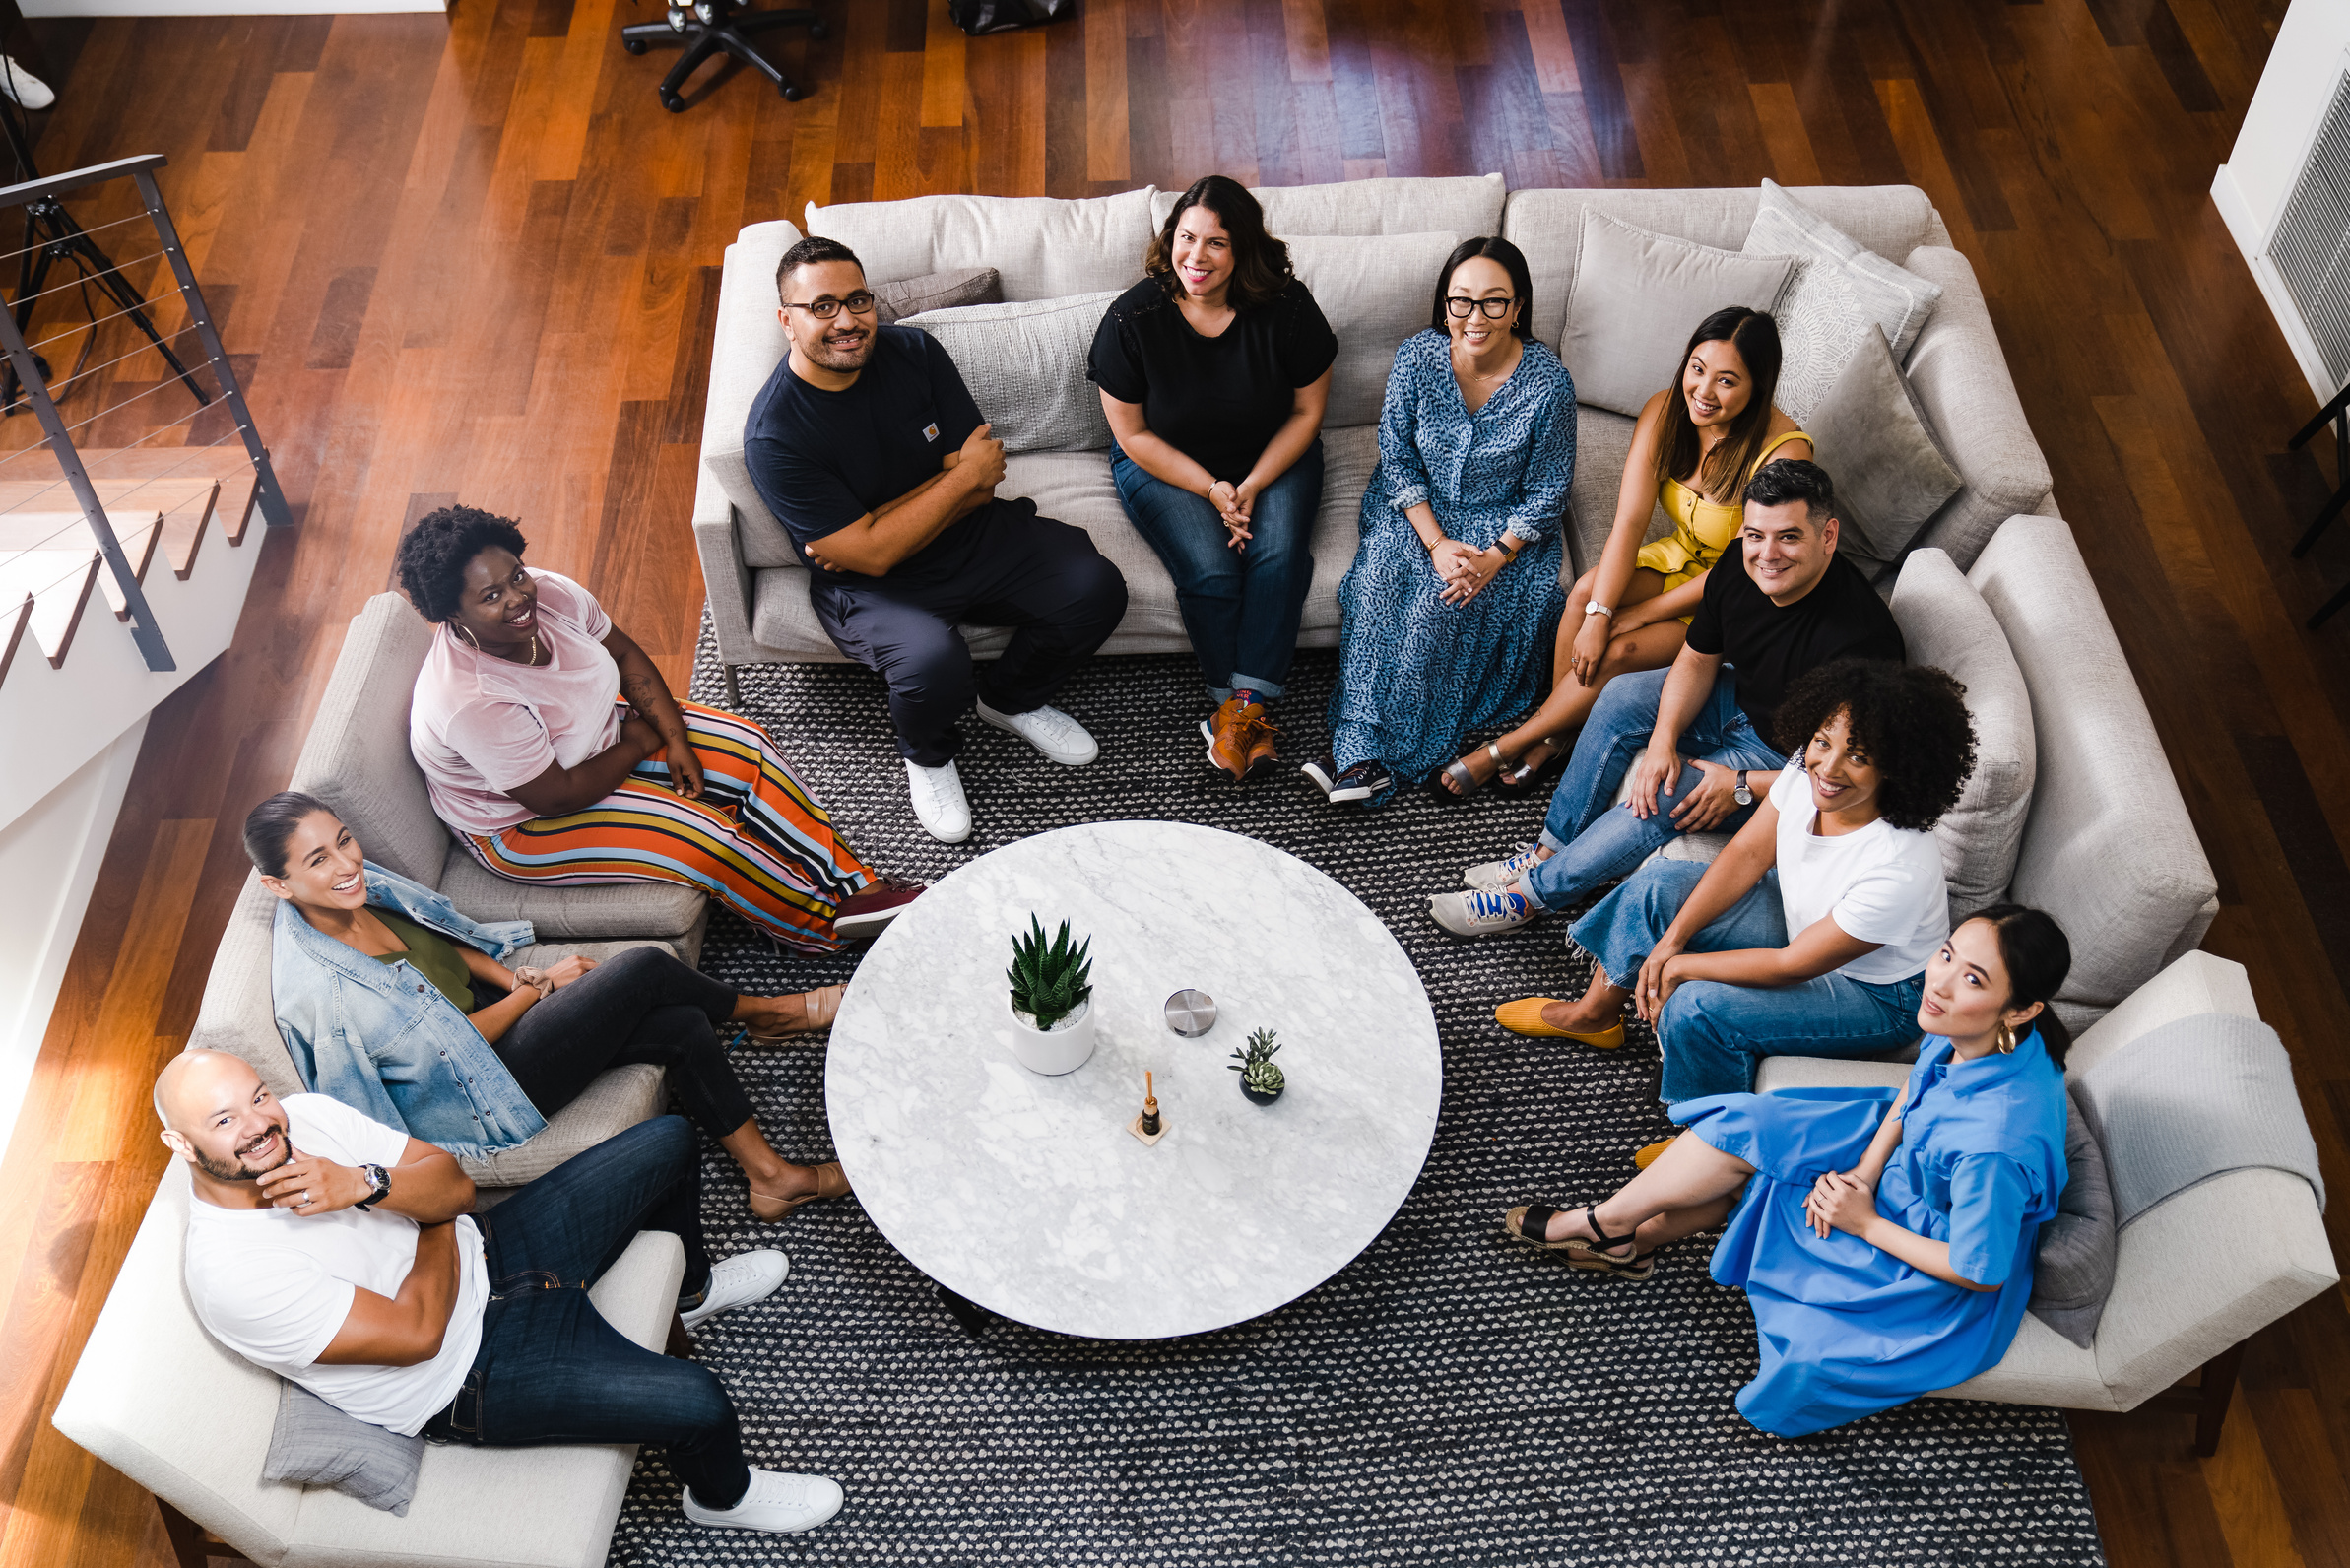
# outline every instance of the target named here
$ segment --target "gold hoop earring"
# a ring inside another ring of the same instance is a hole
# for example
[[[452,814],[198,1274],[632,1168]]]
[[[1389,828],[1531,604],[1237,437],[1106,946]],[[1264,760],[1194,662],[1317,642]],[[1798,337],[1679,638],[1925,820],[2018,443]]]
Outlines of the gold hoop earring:
[[[2002,1018],[1996,1025],[1995,1037],[1996,1047],[2001,1054],[2012,1054],[2017,1045],[2017,1038],[2012,1029]]]
[[[454,632],[478,652],[482,650],[477,638],[472,635],[462,623],[453,621],[450,624]]]

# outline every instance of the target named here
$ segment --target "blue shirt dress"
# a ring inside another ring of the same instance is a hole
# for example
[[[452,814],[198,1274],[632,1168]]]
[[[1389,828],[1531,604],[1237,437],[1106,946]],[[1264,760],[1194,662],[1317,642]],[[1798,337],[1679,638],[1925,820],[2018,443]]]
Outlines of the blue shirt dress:
[[[1405,340],[1390,372],[1380,424],[1380,462],[1361,501],[1359,550],[1338,592],[1342,614],[1340,673],[1328,717],[1338,766],[1377,758],[1404,784],[1424,779],[1455,757],[1465,735],[1514,722],[1535,703],[1564,597],[1560,584],[1561,529],[1575,458],[1575,394],[1569,373],[1549,348],[1528,340],[1517,367],[1474,415],[1468,411],[1453,375],[1448,335],[1430,329]],[[1421,501],[1431,504],[1447,536],[1482,551],[1509,532],[1524,542],[1520,555],[1465,607],[1445,604],[1425,547],[1404,514]]]
[[[1875,1192],[1877,1211],[1913,1232],[1948,1244],[1954,1272],[1997,1291],[1969,1291],[1913,1268],[1873,1245],[1840,1230],[1820,1239],[1804,1218],[1803,1202],[1823,1171],[1851,1169],[1860,1159],[1894,1097],[1888,1090],[1823,1088],[1705,1097],[1672,1106],[1669,1113],[1710,1144],[1756,1166],[1712,1257],[1714,1279],[1746,1290],[1757,1324],[1761,1370],[1737,1395],[1737,1407],[1756,1428],[1785,1437],[1824,1430],[1964,1381],[2003,1357],[2027,1309],[2039,1225],[2055,1214],[2066,1178],[2064,1078],[2034,1031],[2010,1053],[1955,1063],[1948,1038],[1927,1036],[1899,1102],[1904,1130]]]

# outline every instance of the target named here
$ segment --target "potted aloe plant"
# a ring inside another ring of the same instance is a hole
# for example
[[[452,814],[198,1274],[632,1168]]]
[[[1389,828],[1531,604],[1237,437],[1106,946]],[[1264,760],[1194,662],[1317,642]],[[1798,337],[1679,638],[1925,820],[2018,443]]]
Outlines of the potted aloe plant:
[[[1041,1075],[1056,1076],[1072,1072],[1088,1060],[1095,1046],[1095,1019],[1091,1010],[1089,940],[1072,947],[1070,923],[1065,920],[1049,943],[1039,920],[1032,914],[1030,933],[1014,938],[1013,961],[1008,972],[1014,1054],[1024,1067]]]
[[[1231,1053],[1235,1060],[1230,1069],[1241,1075],[1240,1085],[1245,1096],[1253,1102],[1262,1105],[1270,1104],[1280,1096],[1285,1087],[1284,1071],[1271,1060],[1280,1048],[1273,1030],[1262,1027],[1250,1035],[1246,1046]]]

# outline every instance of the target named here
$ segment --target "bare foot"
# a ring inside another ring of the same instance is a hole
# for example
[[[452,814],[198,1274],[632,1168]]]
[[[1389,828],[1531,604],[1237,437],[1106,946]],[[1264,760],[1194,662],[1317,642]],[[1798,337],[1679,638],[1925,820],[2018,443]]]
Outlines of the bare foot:
[[[1492,750],[1480,746],[1460,757],[1455,765],[1467,771],[1472,781],[1472,787],[1481,787],[1492,781],[1496,775],[1509,765],[1509,759],[1505,751],[1502,760],[1496,762]],[[1450,771],[1439,775],[1443,787],[1458,798],[1466,794]]]

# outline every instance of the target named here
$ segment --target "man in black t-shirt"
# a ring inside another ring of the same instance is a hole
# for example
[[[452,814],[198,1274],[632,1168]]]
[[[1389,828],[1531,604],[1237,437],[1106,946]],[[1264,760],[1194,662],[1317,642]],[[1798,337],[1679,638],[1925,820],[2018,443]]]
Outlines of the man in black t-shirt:
[[[1514,929],[1630,874],[1655,850],[1680,833],[1741,827],[1788,759],[1773,743],[1777,705],[1792,683],[1818,666],[1846,656],[1904,661],[1904,643],[1891,612],[1858,569],[1835,553],[1840,530],[1832,480],[1815,462],[1782,459],[1764,466],[1746,486],[1738,556],[1725,555],[1710,572],[1680,654],[1668,669],[1616,676],[1595,703],[1552,801],[1540,841],[1533,850],[1465,872],[1470,890],[1433,896],[1431,916],[1456,935],[1476,937]],[[1637,762],[1631,800],[1613,810],[1614,796]]]
[[[811,606],[843,655],[882,675],[916,817],[935,837],[952,843],[968,836],[972,824],[956,765],[958,718],[975,701],[982,721],[1019,735],[1053,761],[1082,766],[1098,753],[1091,736],[1047,701],[1121,621],[1127,599],[1124,579],[1079,528],[1038,516],[1033,500],[996,498],[1006,460],[946,350],[920,330],[878,325],[860,262],[838,241],[810,237],[787,250],[778,269],[779,310],[791,350],[753,403],[746,428],[745,458],[757,491],[809,560]],[[1014,633],[1000,659],[977,672],[956,622],[1012,625]]]

